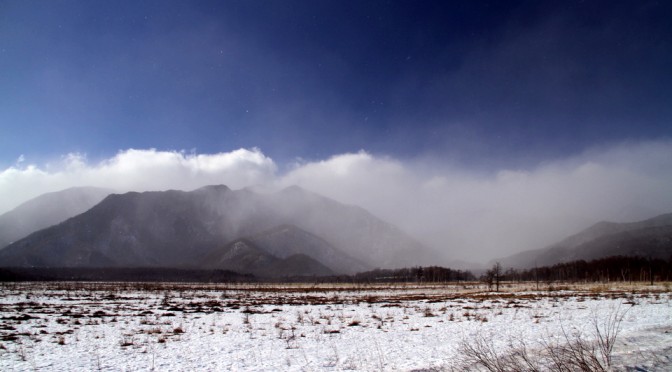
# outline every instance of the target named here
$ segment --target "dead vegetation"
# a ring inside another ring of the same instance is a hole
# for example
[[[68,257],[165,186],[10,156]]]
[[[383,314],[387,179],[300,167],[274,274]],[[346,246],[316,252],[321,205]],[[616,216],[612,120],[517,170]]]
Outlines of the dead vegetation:
[[[575,371],[591,372],[596,371],[611,371],[613,366],[612,359],[613,349],[620,331],[621,324],[628,310],[619,306],[612,309],[606,314],[593,313],[591,334],[587,335],[577,330],[569,330],[562,326],[562,334],[555,338],[549,335],[535,344],[531,344],[521,337],[508,340],[505,348],[498,350],[493,342],[493,338],[478,334],[472,338],[463,340],[460,345],[463,367],[468,370],[483,369],[492,372],[525,371],[535,372],[540,371],[566,372]]]
[[[9,356],[21,361],[29,361],[37,344],[44,341],[65,350],[77,346],[81,336],[109,326],[120,331],[111,341],[119,350],[150,350],[204,335],[223,337],[243,333],[250,339],[262,338],[274,334],[286,350],[302,349],[310,340],[335,339],[354,332],[417,332],[451,323],[489,324],[504,314],[527,318],[533,324],[553,321],[550,309],[569,301],[578,306],[595,299],[618,300],[626,309],[644,302],[669,301],[668,286],[601,286],[569,284],[535,292],[526,286],[503,283],[499,292],[493,293],[477,283],[412,285],[279,284],[273,285],[152,283],[5,283],[0,286],[0,357]],[[509,350],[492,349],[485,339],[474,338],[471,343],[462,345],[462,354],[473,357],[469,362],[489,370],[536,370],[525,364],[529,360],[544,360],[545,364],[536,366],[545,371],[550,362],[558,364],[571,356],[580,356],[583,364],[574,363],[572,370],[609,365],[622,314],[594,318],[594,332],[578,334],[568,331],[562,340],[549,339],[548,344],[535,344],[522,340],[511,340]],[[94,339],[103,341],[110,336],[101,331]],[[105,356],[96,355],[95,363],[105,363]]]

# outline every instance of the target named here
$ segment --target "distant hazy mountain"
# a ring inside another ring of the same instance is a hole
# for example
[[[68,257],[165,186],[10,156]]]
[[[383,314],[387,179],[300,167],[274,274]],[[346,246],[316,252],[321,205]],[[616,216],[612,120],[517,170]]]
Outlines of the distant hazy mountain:
[[[10,211],[0,215],[0,249],[17,240],[37,231],[58,223],[83,212],[97,204],[113,191],[107,189],[91,187],[78,187],[41,195],[22,204]]]
[[[541,249],[522,252],[499,260],[503,267],[528,268],[536,266],[544,266],[581,259],[588,260],[617,255],[638,256],[668,259],[672,254],[672,214],[666,214],[642,221],[629,223],[600,222],[582,231],[548,247]]]
[[[283,257],[275,256],[257,246],[248,239],[240,239],[226,245],[221,249],[216,249],[203,260],[203,268],[230,270],[242,273],[250,273],[258,276],[267,277],[294,276],[322,276],[335,274],[335,272],[310,256],[305,254],[290,254]]]
[[[362,208],[355,206],[341,204],[333,200],[302,189],[296,186],[292,186],[272,196],[270,201],[274,209],[279,213],[283,220],[320,237],[352,257],[372,267],[393,268],[406,267],[416,265],[432,265],[441,262],[439,254],[418,242],[407,235],[398,228],[376,217]]]
[[[72,267],[203,267],[235,270],[244,268],[255,273],[271,272],[279,276],[282,268],[288,268],[307,275],[311,273],[348,273],[375,267],[390,267],[425,264],[435,258],[429,250],[397,229],[358,207],[348,206],[310,192],[294,187],[272,194],[259,194],[247,189],[234,191],[224,186],[209,186],[190,192],[175,191],[113,194],[86,212],[59,224],[32,234],[0,251],[0,266]]]
[[[326,264],[337,272],[341,273],[352,274],[371,269],[371,267],[351,257],[333,246],[320,237],[303,230],[293,225],[281,225],[271,229],[252,236],[248,238],[249,241],[264,251],[278,258],[285,259],[294,255],[305,255],[313,258],[318,261]]]

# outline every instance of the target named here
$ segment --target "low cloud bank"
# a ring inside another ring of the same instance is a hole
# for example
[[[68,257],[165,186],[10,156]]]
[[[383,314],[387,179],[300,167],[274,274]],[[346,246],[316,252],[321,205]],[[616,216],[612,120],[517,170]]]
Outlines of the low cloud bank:
[[[274,161],[257,149],[241,149],[226,153],[204,154],[151,150],[126,150],[98,164],[90,164],[84,155],[70,154],[56,163],[41,167],[23,162],[0,172],[0,213],[7,211],[25,200],[43,193],[75,186],[102,186],[122,191],[137,190],[193,189],[208,184],[225,184],[234,189],[254,185],[278,188],[295,184],[345,203],[359,205],[405,230],[427,244],[445,253],[446,260],[459,259],[481,262],[527,249],[540,248],[601,220],[632,221],[672,211],[672,141],[630,143],[592,149],[580,155],[547,163],[529,170],[503,170],[487,173],[447,166],[437,161],[403,161],[362,152],[337,155],[322,161],[298,162],[287,172],[280,174]]]
[[[225,184],[233,188],[240,188],[245,186],[272,182],[276,171],[276,164],[257,149],[241,149],[226,153],[208,154],[197,154],[173,151],[166,151],[129,149],[118,153],[111,158],[96,164],[90,164],[84,154],[68,154],[57,161],[41,167],[29,164],[25,166],[21,158],[17,165],[0,172],[0,193],[4,196],[0,201],[0,214],[28,199],[44,193],[77,186],[92,186],[109,188],[120,192],[176,189],[189,190],[210,184]]]

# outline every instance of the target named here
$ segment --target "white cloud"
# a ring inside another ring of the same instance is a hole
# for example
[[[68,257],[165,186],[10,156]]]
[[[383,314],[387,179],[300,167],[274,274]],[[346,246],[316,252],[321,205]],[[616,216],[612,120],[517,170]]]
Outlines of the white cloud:
[[[399,161],[387,158],[378,158],[364,152],[335,156],[327,160],[300,165],[279,180],[283,185],[296,184],[345,202],[360,205],[398,225],[427,243],[445,251],[449,258],[483,261],[522,250],[539,248],[563,238],[601,220],[630,221],[651,217],[659,213],[672,212],[672,142],[637,143],[591,150],[579,156],[548,163],[531,170],[502,170],[488,176],[466,170]]]
[[[104,161],[92,165],[82,154],[68,154],[56,163],[41,167],[35,165],[13,166],[0,173],[0,196],[0,211],[4,211],[30,198],[46,192],[84,185],[108,187],[121,191],[138,190],[192,189],[209,184],[225,184],[234,189],[252,185],[265,185],[272,188],[295,184],[345,203],[360,205],[446,253],[446,257],[482,261],[523,250],[542,247],[601,220],[630,221],[672,211],[672,141],[634,143],[592,149],[578,156],[546,163],[533,169],[521,170],[505,169],[487,174],[442,165],[438,160],[406,161],[359,152],[337,155],[325,160],[298,163],[286,174],[277,174],[276,163],[257,149],[241,149],[226,153],[204,154],[150,150],[125,150]]]
[[[57,162],[41,167],[32,164],[21,167],[17,165],[0,172],[0,194],[10,196],[0,199],[0,213],[8,210],[28,199],[44,193],[76,186],[94,186],[110,188],[121,192],[130,190],[137,191],[176,189],[188,190],[211,184],[226,184],[235,189],[251,185],[268,183],[275,175],[276,167],[273,161],[257,149],[241,149],[226,153],[208,154],[188,154],[183,152],[129,149],[118,153],[113,157],[96,164],[90,164],[85,155],[73,153],[65,155]]]

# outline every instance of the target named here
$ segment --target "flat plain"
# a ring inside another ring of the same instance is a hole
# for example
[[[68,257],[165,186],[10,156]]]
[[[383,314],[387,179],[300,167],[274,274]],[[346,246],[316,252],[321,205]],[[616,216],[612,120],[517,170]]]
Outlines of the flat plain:
[[[592,346],[609,329],[618,331],[610,361],[614,370],[669,370],[672,366],[672,295],[669,282],[652,286],[638,283],[567,284],[504,283],[498,292],[489,291],[482,283],[409,284],[239,284],[67,282],[0,283],[0,371],[38,370],[243,370],[247,371],[392,370],[484,370],[466,351],[480,345],[499,356],[511,355],[523,345],[531,355],[547,346],[579,339]]]

